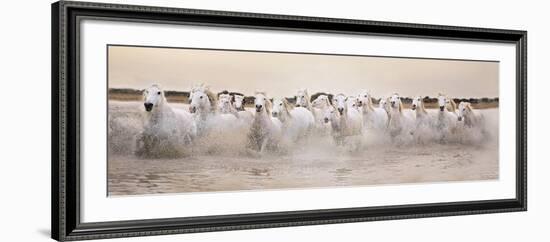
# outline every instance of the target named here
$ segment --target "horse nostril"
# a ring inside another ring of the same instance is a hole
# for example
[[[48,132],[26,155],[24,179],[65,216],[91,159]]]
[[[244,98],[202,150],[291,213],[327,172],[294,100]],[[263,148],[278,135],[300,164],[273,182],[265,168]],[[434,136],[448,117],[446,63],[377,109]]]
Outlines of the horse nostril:
[[[328,118],[324,118],[324,122],[327,123],[329,122],[329,119]]]
[[[151,111],[153,107],[153,104],[151,103],[144,103],[144,108],[145,106],[146,111]]]

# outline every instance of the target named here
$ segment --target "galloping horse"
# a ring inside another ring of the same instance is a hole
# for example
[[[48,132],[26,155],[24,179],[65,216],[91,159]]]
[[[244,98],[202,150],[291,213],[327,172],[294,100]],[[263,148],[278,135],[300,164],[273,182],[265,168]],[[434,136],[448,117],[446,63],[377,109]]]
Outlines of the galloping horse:
[[[279,144],[281,137],[281,123],[278,119],[271,117],[272,104],[263,92],[257,92],[254,99],[256,113],[248,133],[248,147],[261,153],[262,153],[268,148],[276,148]]]
[[[136,146],[136,155],[150,157],[176,157],[183,154],[183,146],[191,142],[196,135],[197,130],[191,114],[183,110],[171,108],[167,102],[164,93],[159,85],[154,84],[143,91],[144,108],[146,112],[146,121],[142,132],[138,137]]]
[[[284,137],[288,137],[292,141],[296,141],[300,139],[305,137],[310,132],[314,125],[314,117],[310,111],[302,107],[296,107],[292,108],[286,98],[280,99],[274,99],[273,103],[272,116],[279,119],[283,126],[282,126]]]
[[[358,95],[358,105],[363,116],[364,127],[368,129],[372,129],[373,128],[382,130],[386,128],[388,120],[388,115],[385,109],[378,107],[374,107],[370,93],[365,91]]]

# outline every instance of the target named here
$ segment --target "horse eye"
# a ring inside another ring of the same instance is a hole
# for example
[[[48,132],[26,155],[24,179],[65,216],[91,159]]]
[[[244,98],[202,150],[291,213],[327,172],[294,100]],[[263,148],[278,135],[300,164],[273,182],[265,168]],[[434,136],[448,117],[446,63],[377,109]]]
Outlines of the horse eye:
[[[200,99],[204,98],[202,97],[204,96],[200,96]]]
[[[159,92],[157,92],[158,95],[162,95],[161,94],[160,90]]]
[[[282,103],[280,103],[280,106],[282,106]]]

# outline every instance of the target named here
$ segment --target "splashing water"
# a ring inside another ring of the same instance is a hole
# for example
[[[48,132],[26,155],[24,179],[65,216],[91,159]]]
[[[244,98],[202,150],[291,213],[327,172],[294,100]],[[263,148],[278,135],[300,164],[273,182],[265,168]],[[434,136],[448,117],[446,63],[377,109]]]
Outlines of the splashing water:
[[[331,136],[321,135],[314,132],[307,138],[294,142],[284,141],[276,150],[260,154],[246,148],[248,128],[244,125],[215,125],[210,131],[190,142],[183,142],[175,144],[167,150],[182,149],[180,154],[164,154],[163,149],[168,145],[162,144],[155,146],[162,148],[148,156],[140,155],[136,148],[143,130],[145,118],[142,104],[137,102],[123,102],[109,101],[108,138],[108,195],[130,195],[168,193],[298,188],[387,184],[498,179],[498,109],[478,110],[486,119],[485,127],[478,129],[460,129],[455,135],[444,142],[431,138],[437,136],[437,131],[426,129],[425,142],[419,142],[411,137],[404,136],[393,140],[384,131],[366,130],[362,136],[349,138],[346,144],[338,147]],[[173,108],[186,109],[185,104],[170,104]],[[359,147],[350,144],[360,143]]]

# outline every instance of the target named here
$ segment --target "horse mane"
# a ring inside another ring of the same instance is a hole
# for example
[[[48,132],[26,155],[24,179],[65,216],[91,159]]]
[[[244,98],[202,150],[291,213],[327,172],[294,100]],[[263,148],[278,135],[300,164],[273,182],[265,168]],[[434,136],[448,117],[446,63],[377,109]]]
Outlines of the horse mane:
[[[420,104],[420,108],[421,112],[424,112],[422,113],[427,114],[427,111],[424,104],[424,102],[421,98]]]
[[[398,98],[399,106],[398,110],[401,114],[403,109],[403,104],[401,100],[401,98],[397,92],[396,92],[391,95],[396,95]]]
[[[471,103],[467,102],[466,105],[466,107],[468,110],[473,112],[473,108],[471,107]]]
[[[371,111],[374,111],[374,108],[371,95],[369,95],[371,94],[367,92],[368,95],[367,104],[366,104],[368,109]]]
[[[474,114],[473,112],[473,108],[471,107],[471,103],[467,102],[461,102],[464,103],[465,108],[473,114]]]
[[[210,102],[211,108],[212,111],[215,112],[217,103],[218,101],[217,95],[213,93],[213,92],[208,89],[207,89],[204,91],[208,98]]]
[[[449,99],[449,101],[452,113],[453,112],[457,111],[456,110],[457,105],[455,101],[454,103],[454,101],[451,97],[451,99]]]
[[[271,103],[270,99],[266,98],[265,103],[265,110],[268,116],[271,114],[272,110],[272,101]]]
[[[291,117],[292,116],[289,110],[292,109],[292,108],[287,99],[285,98],[283,98],[282,101],[284,107],[284,111],[286,112],[289,117]]]
[[[420,104],[419,109],[422,113],[427,114],[427,110],[425,108],[424,101],[421,96],[417,97],[420,99]]]

